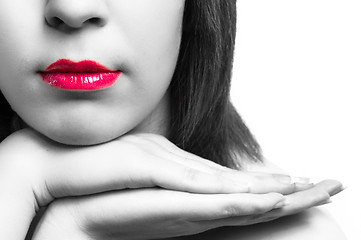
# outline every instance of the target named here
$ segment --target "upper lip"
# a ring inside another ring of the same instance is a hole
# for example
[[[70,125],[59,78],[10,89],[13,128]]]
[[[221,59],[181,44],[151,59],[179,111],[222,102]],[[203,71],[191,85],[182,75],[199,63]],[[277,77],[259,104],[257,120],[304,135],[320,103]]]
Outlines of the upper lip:
[[[51,64],[43,71],[40,72],[45,73],[63,73],[70,72],[79,73],[83,73],[88,72],[86,73],[97,72],[115,72],[120,70],[111,70],[105,66],[94,61],[90,60],[85,60],[77,62],[72,61],[67,59],[60,59],[55,62]]]

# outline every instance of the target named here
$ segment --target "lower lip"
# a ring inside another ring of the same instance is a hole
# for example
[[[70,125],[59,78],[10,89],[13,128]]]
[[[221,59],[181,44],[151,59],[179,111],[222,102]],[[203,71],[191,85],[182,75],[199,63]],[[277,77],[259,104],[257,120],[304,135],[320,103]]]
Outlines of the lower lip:
[[[102,89],[107,88],[113,85],[121,75],[121,71],[116,71],[114,72],[55,72],[41,73],[41,76],[44,82],[53,87],[65,90],[70,90],[91,91],[98,90]]]

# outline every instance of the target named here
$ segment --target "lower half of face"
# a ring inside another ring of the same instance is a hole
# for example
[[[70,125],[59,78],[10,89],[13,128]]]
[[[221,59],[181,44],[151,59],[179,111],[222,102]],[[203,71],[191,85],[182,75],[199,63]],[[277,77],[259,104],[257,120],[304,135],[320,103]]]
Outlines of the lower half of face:
[[[0,89],[16,113],[30,126],[53,140],[66,144],[85,145],[95,144],[111,140],[135,129],[139,131],[151,131],[155,121],[165,121],[167,108],[167,92],[176,64],[180,45],[184,0],[135,0],[131,1],[121,0],[96,0],[84,1],[50,0],[45,3],[41,0],[5,0],[0,3],[0,42]],[[117,72],[115,79],[107,85],[92,84],[103,74],[107,74]],[[74,77],[91,76],[97,76],[97,79],[87,80],[82,79],[79,84],[73,84]]]

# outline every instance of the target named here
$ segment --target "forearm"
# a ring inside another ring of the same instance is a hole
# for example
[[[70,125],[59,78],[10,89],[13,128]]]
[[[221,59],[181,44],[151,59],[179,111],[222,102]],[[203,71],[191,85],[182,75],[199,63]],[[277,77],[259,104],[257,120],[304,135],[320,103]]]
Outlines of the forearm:
[[[25,148],[21,143],[25,140],[19,139],[15,139],[17,144],[10,142],[14,139],[14,135],[4,140],[0,145],[0,205],[1,209],[0,218],[0,239],[13,240],[24,240],[29,227],[39,207],[34,194],[33,182],[38,174],[34,161],[30,161],[30,156],[26,153],[32,151]]]

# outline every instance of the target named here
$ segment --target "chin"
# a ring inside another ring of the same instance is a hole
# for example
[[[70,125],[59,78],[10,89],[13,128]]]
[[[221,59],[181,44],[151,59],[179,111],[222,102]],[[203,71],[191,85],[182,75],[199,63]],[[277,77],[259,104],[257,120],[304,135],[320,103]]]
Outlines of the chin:
[[[21,118],[22,124],[25,127],[29,127],[40,133],[42,135],[58,143],[66,145],[83,146],[96,145],[111,141],[131,131],[136,126],[133,126],[133,119],[124,118],[120,120],[118,119],[112,119],[107,114],[93,114],[92,118],[86,113],[80,113],[76,115],[68,114],[66,118],[59,114],[53,115],[49,114],[44,117],[38,118],[40,114],[35,116],[25,116],[25,118]],[[94,119],[91,121],[87,121],[87,119]],[[40,116],[46,115],[44,114]]]
[[[44,135],[54,141],[65,145],[82,146],[87,146],[100,144],[111,141],[120,136],[125,134],[121,132],[117,134],[105,132],[100,130],[96,131],[75,130],[67,129],[65,130],[63,129],[59,131],[44,132],[40,132]]]

